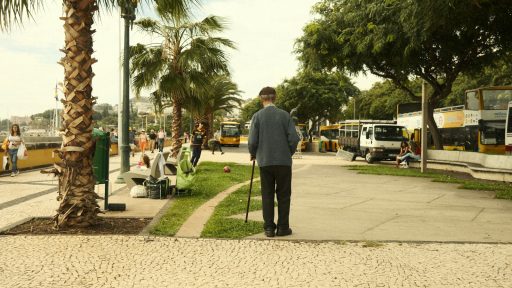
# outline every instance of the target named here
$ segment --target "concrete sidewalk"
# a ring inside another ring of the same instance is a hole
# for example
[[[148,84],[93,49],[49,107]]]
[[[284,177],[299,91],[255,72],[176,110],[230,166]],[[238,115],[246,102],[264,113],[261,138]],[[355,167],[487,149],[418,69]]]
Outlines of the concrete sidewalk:
[[[0,231],[16,225],[24,221],[28,218],[37,217],[51,217],[55,215],[58,204],[56,199],[57,195],[57,191],[58,179],[50,175],[40,173],[41,168],[36,170],[22,171],[17,177],[10,177],[6,175],[0,177]],[[125,203],[127,207],[127,211],[119,212],[107,211],[99,216],[114,217],[145,217],[150,218],[155,216],[158,212],[169,200],[161,200],[142,198],[131,198],[125,184],[116,184],[115,181],[119,174],[120,160],[120,156],[115,156],[110,158],[110,188],[111,194],[109,197],[109,203]],[[131,170],[137,170],[135,166],[140,158],[140,153],[136,153],[135,157],[130,157]],[[102,198],[104,195],[104,185],[96,185],[96,191]],[[104,202],[99,200],[100,209],[104,210]],[[171,180],[174,184],[175,177],[171,176]],[[154,158],[154,154],[149,153],[150,158]]]
[[[491,242],[512,243],[512,233],[509,228],[512,224],[512,201],[495,199],[492,192],[457,189],[457,184],[436,183],[427,178],[403,177],[359,174],[344,167],[351,165],[369,165],[362,161],[349,162],[335,157],[333,153],[320,154],[305,153],[302,159],[294,159],[294,165],[309,165],[308,169],[298,171],[293,175],[292,202],[290,222],[295,234],[281,239],[312,240],[358,240],[403,241]],[[248,163],[247,147],[242,146],[238,148],[225,148],[225,155],[210,155],[206,152],[202,160],[218,160]],[[249,213],[249,219],[262,221],[261,210]],[[262,233],[250,238],[266,238]],[[237,215],[241,220],[246,215]]]

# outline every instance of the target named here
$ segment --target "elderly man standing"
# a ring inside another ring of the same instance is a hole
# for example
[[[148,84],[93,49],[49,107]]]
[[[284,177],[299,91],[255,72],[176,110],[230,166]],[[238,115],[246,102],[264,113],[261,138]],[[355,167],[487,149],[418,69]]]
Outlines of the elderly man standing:
[[[278,108],[273,104],[276,97],[276,92],[274,88],[270,87],[265,87],[260,91],[259,96],[264,108],[254,114],[252,118],[248,142],[249,150],[252,160],[256,159],[260,169],[261,189],[263,207],[264,229],[266,237],[285,236],[292,234],[292,231],[289,225],[289,219],[291,192],[292,167],[292,156],[296,150],[297,145],[300,139],[296,132],[293,120],[287,112]],[[278,216],[277,227],[274,221],[274,194],[277,194],[278,210]]]

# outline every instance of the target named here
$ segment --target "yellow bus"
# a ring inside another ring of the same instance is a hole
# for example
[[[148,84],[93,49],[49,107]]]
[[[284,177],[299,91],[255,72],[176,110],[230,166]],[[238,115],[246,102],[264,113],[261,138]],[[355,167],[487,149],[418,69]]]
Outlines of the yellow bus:
[[[298,136],[301,137],[301,151],[305,151],[306,150],[308,139],[309,141],[308,132],[306,126],[306,124],[297,124],[298,131],[300,131],[301,135]]]
[[[320,126],[320,135],[321,147],[321,151],[330,152],[336,152],[338,151],[338,147],[339,131],[340,125],[338,124],[333,124],[335,125]]]
[[[221,145],[225,146],[229,145],[230,146],[234,146],[239,147],[240,143],[240,139],[241,129],[240,123],[235,122],[231,122],[225,121],[227,122],[221,122],[220,127],[220,138],[219,140]]]
[[[454,106],[434,109],[434,119],[438,127],[442,137],[444,150],[450,150],[469,151],[493,154],[505,154],[505,122],[507,115],[507,110],[508,104],[512,99],[512,86],[497,86],[493,87],[486,87],[465,91],[465,105]],[[419,140],[421,125],[421,106],[416,104],[416,109],[411,108],[410,104],[400,104],[398,108],[398,124],[405,126],[409,131],[414,133],[414,137]]]

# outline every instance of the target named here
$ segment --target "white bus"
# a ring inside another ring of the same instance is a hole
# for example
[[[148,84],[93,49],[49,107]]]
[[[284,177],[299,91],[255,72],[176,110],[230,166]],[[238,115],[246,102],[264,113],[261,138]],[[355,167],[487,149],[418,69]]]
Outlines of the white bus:
[[[506,124],[505,143],[505,150],[507,155],[512,155],[512,102],[511,100],[508,104],[507,116],[506,120]]]

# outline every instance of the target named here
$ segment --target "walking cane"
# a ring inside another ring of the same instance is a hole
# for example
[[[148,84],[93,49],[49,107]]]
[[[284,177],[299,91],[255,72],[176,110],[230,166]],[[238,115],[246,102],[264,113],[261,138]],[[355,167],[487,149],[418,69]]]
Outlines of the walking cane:
[[[252,188],[254,175],[255,164],[255,160],[253,160],[252,171],[250,185],[248,196],[247,207],[246,212],[245,223],[247,223],[248,219],[249,208],[250,206],[250,201]]]

